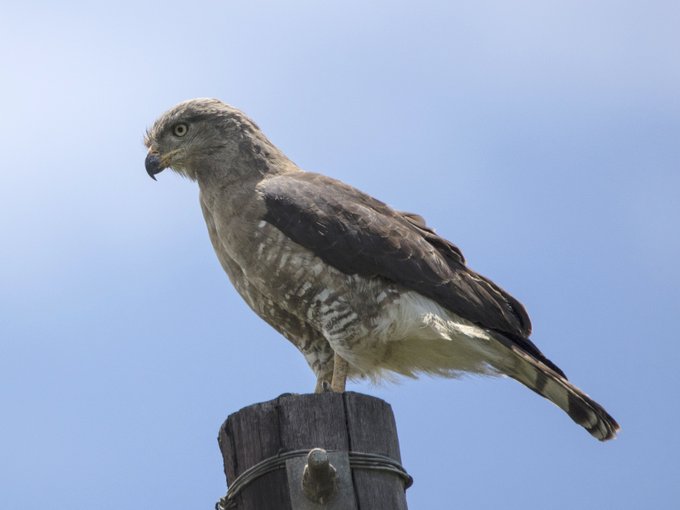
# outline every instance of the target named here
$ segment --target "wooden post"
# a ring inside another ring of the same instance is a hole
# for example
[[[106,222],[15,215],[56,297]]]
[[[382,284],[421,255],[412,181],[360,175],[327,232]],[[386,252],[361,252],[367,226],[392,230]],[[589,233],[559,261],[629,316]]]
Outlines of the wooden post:
[[[384,469],[366,469],[356,460],[359,452],[388,457],[397,463],[401,462],[395,421],[389,404],[379,399],[354,392],[336,393],[327,392],[319,394],[283,395],[274,400],[249,406],[229,416],[220,429],[218,439],[224,462],[225,476],[230,487],[243,472],[268,459],[272,460],[287,452],[321,448],[328,451],[331,463],[336,463],[339,487],[344,487],[327,503],[311,503],[303,497],[299,483],[307,459],[302,457],[295,459],[298,463],[276,468],[248,481],[234,500],[238,510],[298,510],[302,509],[375,510],[406,510],[405,489],[405,477],[397,472]],[[331,455],[344,455],[347,462]]]

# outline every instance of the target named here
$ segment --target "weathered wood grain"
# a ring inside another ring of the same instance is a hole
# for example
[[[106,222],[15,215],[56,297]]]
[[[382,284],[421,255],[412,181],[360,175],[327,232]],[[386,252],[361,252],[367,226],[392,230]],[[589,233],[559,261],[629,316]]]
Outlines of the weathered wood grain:
[[[350,440],[350,450],[355,451],[381,454],[401,462],[399,446],[395,420],[390,406],[384,401],[361,394],[346,392],[344,397],[347,420],[347,427]],[[353,470],[354,485],[360,510],[378,509],[407,510],[403,481],[393,474],[366,470]]]
[[[382,400],[353,392],[332,393],[293,395],[285,394],[271,401],[249,406],[229,416],[220,429],[218,439],[224,462],[224,468],[228,483],[233,482],[242,472],[263,460],[282,452],[319,447],[327,450],[352,451],[382,454],[400,462],[400,455],[395,422],[390,406]],[[363,510],[407,510],[403,482],[398,476],[380,471],[355,469],[351,474],[356,500],[347,506]],[[241,492],[238,501],[238,510],[297,510],[291,507],[286,469],[280,469],[256,479]]]

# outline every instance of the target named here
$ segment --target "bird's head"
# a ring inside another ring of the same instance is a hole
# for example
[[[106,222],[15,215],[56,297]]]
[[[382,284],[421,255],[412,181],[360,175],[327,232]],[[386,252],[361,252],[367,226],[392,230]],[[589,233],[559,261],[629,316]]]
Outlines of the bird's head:
[[[182,175],[194,180],[198,178],[200,172],[224,171],[241,156],[250,151],[257,153],[262,151],[259,145],[270,145],[257,126],[240,111],[216,99],[200,98],[182,102],[169,110],[156,120],[151,128],[147,130],[144,142],[148,150],[145,162],[146,171],[152,178],[166,168],[170,168]]]

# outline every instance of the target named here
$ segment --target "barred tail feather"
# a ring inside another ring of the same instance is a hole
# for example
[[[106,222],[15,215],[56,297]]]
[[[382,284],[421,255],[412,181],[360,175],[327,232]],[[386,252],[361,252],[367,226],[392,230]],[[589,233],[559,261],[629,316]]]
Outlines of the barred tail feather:
[[[604,408],[550,367],[515,345],[508,339],[504,337],[500,339],[514,354],[512,362],[497,368],[555,404],[567,413],[572,420],[583,427],[593,436],[602,442],[615,438],[620,427],[614,418],[607,413]]]

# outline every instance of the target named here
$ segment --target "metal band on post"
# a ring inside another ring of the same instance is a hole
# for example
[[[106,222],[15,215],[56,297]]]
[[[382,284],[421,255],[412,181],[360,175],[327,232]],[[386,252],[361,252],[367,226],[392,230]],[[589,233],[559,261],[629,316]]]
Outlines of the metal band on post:
[[[258,463],[245,471],[231,483],[225,497],[221,498],[215,505],[215,510],[227,510],[235,508],[237,495],[256,479],[275,470],[287,468],[290,460],[301,459],[304,467],[300,474],[301,483],[298,488],[312,501],[317,497],[316,503],[324,502],[325,496],[330,498],[331,490],[316,490],[312,488],[314,481],[308,475],[307,489],[303,488],[305,483],[304,470],[309,473],[309,461],[313,463],[312,471],[317,470],[317,481],[319,471],[326,474],[320,477],[327,481],[333,478],[330,474],[330,468],[337,468],[329,462],[333,455],[346,455],[350,469],[376,470],[388,472],[394,474],[402,479],[406,491],[413,483],[413,479],[407,472],[400,463],[388,457],[379,454],[360,452],[341,452],[317,448],[310,450],[297,450],[286,452],[281,452]],[[308,491],[312,496],[307,495]]]

